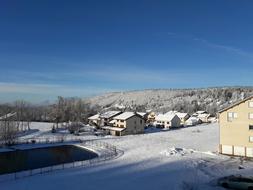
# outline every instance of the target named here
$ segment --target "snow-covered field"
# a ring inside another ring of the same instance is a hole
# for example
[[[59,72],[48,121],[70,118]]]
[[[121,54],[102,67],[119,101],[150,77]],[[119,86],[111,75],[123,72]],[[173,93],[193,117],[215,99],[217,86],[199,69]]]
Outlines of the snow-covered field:
[[[106,142],[116,146],[120,149],[124,151],[124,155],[116,159],[97,165],[86,168],[79,168],[71,169],[19,179],[14,181],[0,182],[0,190],[26,190],[39,189],[54,190],[59,189],[63,190],[67,189],[78,190],[95,190],[99,189],[110,190],[140,189],[151,190],[156,189],[160,190],[167,189],[223,189],[215,185],[215,181],[218,177],[242,172],[248,174],[252,172],[252,162],[248,161],[243,163],[245,170],[238,170],[240,163],[239,158],[231,158],[227,156],[222,156],[217,154],[218,144],[218,124],[213,124],[203,125],[175,130],[165,131],[149,130],[147,134],[118,137],[107,136],[105,137],[85,136],[84,138],[97,140]],[[22,137],[27,138],[44,136],[53,137],[50,132],[51,124],[33,123],[32,128],[35,132]]]

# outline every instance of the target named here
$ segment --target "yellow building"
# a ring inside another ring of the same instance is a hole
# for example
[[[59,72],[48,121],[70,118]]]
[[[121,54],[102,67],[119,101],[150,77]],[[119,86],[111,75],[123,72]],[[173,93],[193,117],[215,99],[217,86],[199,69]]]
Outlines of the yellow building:
[[[120,136],[132,134],[137,134],[144,133],[145,123],[145,121],[142,116],[139,115],[133,112],[125,112],[121,114],[115,117],[114,116],[113,122],[114,120],[113,127],[107,126],[101,128],[105,130],[107,131],[112,135],[116,136]]]
[[[154,122],[156,117],[156,113],[154,112],[150,112],[147,117],[147,120],[149,123],[153,123]]]
[[[253,96],[245,99],[229,107],[224,109],[219,112],[220,137],[220,153],[224,154],[240,156],[253,157]]]

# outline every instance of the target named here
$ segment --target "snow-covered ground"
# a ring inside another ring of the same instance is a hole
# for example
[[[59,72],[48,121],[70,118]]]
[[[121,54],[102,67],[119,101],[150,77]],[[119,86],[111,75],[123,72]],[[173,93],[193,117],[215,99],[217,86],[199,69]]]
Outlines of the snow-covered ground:
[[[231,158],[227,156],[222,156],[217,154],[219,140],[218,139],[218,126],[215,122],[214,124],[202,125],[174,130],[165,131],[153,130],[148,130],[148,133],[139,135],[132,135],[121,137],[116,137],[108,136],[104,137],[86,136],[81,138],[93,139],[106,142],[116,146],[125,152],[122,156],[116,159],[97,165],[86,168],[79,168],[71,169],[19,179],[14,181],[0,182],[0,190],[24,190],[41,189],[52,190],[59,189],[63,190],[67,189],[78,190],[95,190],[99,189],[110,190],[140,189],[151,190],[155,189],[159,190],[168,189],[223,189],[215,185],[215,181],[218,177],[242,172],[250,175],[253,164],[249,161],[243,163],[245,170],[238,170],[240,163],[239,158]],[[23,138],[31,137],[52,136],[50,132],[51,126],[50,124],[33,123],[31,128],[39,130],[31,134],[24,136]]]

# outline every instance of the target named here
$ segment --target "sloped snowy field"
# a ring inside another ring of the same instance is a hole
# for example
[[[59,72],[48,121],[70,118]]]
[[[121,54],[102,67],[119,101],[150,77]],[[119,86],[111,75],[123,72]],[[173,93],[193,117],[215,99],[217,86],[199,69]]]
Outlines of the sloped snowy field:
[[[29,177],[12,181],[0,182],[0,190],[28,190],[33,189],[40,190],[54,190],[59,189],[63,190],[67,189],[76,190],[95,190],[99,189],[110,190],[116,190],[143,189],[147,190],[180,189],[223,189],[215,185],[215,179],[221,176],[243,172],[248,174],[253,173],[251,169],[253,165],[250,161],[244,163],[245,169],[239,171],[238,167],[240,163],[238,158],[232,158],[215,154],[218,148],[218,124],[203,125],[175,130],[165,131],[149,130],[149,133],[138,135],[133,135],[121,137],[101,137],[87,136],[82,138],[94,139],[115,145],[120,149],[124,151],[124,155],[117,159],[111,161],[87,168],[77,168]],[[49,131],[51,124],[33,123],[32,128],[40,130],[28,136],[52,136]]]

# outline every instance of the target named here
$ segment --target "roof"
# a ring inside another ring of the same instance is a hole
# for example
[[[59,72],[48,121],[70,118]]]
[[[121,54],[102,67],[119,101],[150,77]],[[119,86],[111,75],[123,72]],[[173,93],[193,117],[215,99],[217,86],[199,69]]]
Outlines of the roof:
[[[98,114],[94,115],[88,118],[90,120],[94,120],[99,119],[100,115],[101,114]]]
[[[113,124],[117,121],[113,119],[114,120],[112,120],[108,123]]]
[[[200,119],[196,117],[192,117],[194,116],[190,117],[190,118],[186,120],[189,121],[199,121]]]
[[[148,114],[144,112],[136,112],[137,114],[143,117]]]
[[[122,131],[126,129],[126,128],[113,127],[105,126],[101,128],[103,129],[116,131]]]
[[[202,114],[200,114],[196,117],[201,117],[199,118],[204,117],[210,117],[210,114],[204,113]]]
[[[203,114],[207,112],[205,111],[200,110],[202,111],[197,111],[196,114]]]
[[[250,96],[233,104],[225,108],[220,110],[220,111],[217,112],[220,113],[221,113],[228,110],[229,109],[233,108],[233,107],[245,102],[253,98],[253,94],[252,96]]]
[[[126,120],[131,117],[136,116],[141,117],[141,116],[133,112],[125,112],[115,117],[114,118],[114,119],[119,120]]]
[[[182,113],[179,112],[175,114],[180,118],[183,118],[187,116],[189,114],[187,113]]]
[[[163,121],[171,121],[174,117],[178,117],[178,116],[174,114],[170,114],[166,113],[167,114],[160,114],[156,116],[156,120]]]
[[[101,118],[110,118],[115,116],[121,113],[121,111],[108,111],[100,115]]]
[[[5,119],[10,118],[16,115],[16,112],[12,113],[9,113],[0,117],[0,120],[4,120]]]
[[[180,113],[177,111],[172,111],[174,110],[170,111],[164,114],[170,114],[168,115],[172,114]]]

